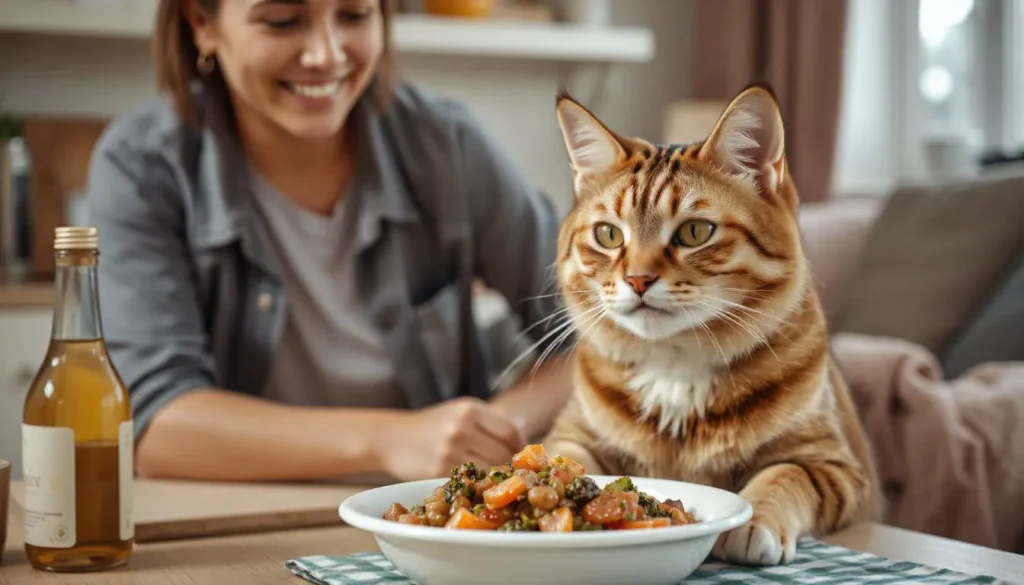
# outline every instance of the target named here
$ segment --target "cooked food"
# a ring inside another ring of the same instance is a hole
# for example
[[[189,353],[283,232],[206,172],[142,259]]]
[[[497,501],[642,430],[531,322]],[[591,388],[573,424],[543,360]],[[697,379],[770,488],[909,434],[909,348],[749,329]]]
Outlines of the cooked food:
[[[513,457],[510,463],[484,471],[471,462],[455,467],[447,483],[437,487],[423,502],[408,509],[401,503],[395,502],[383,516],[384,520],[454,529],[561,532],[654,528],[696,523],[696,518],[677,500],[660,501],[636,488],[629,476],[623,476],[602,487],[586,475],[583,466],[566,457],[548,457],[542,445],[529,445]]]

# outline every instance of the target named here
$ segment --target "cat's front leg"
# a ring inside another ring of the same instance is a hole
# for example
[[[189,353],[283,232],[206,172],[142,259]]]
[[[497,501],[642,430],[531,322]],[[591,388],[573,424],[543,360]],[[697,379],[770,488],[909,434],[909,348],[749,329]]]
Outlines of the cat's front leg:
[[[783,463],[770,466],[756,474],[739,493],[753,506],[753,516],[747,523],[720,536],[711,553],[723,561],[751,565],[774,565],[789,563],[795,555],[797,541],[802,535],[828,533],[846,526],[864,505],[869,493],[868,482],[857,465],[839,460],[825,460],[807,463]]]
[[[579,403],[578,397],[574,395],[568,402],[554,422],[546,437],[541,441],[548,456],[556,456],[560,455],[571,459],[584,466],[586,474],[598,475],[612,472],[609,465],[602,465],[599,450],[595,447],[598,443],[596,436],[587,423]]]

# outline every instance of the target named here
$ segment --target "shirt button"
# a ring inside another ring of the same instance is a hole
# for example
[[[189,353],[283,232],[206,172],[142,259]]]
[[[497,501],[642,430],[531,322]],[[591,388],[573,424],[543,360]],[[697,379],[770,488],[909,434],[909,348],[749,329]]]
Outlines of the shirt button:
[[[260,310],[265,312],[270,309],[273,303],[273,296],[269,293],[263,292],[258,295],[256,302],[257,306]]]

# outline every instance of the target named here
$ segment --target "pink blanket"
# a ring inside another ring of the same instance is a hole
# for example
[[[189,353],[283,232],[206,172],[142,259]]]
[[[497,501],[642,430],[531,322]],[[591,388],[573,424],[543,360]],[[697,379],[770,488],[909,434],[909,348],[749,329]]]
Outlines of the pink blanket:
[[[938,359],[922,347],[902,340],[837,333],[833,341],[833,352],[847,380],[874,448],[888,500],[887,524],[1018,553],[1024,553],[1024,362],[982,365],[954,380],[943,381]]]

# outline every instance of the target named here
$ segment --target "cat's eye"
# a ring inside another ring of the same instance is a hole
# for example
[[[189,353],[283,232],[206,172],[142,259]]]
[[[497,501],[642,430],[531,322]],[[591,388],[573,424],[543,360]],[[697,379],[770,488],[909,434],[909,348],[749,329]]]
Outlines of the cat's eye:
[[[676,231],[673,238],[675,244],[687,247],[697,247],[707,242],[714,232],[716,227],[714,223],[704,220],[690,220],[683,223]]]
[[[615,226],[608,223],[599,223],[594,228],[594,236],[598,244],[604,248],[609,249],[614,249],[619,247],[624,243],[623,232]]]

